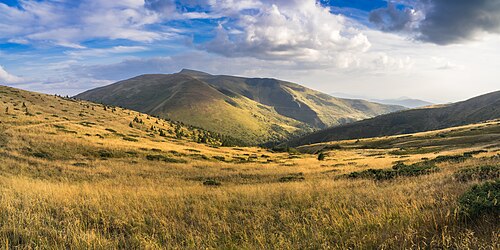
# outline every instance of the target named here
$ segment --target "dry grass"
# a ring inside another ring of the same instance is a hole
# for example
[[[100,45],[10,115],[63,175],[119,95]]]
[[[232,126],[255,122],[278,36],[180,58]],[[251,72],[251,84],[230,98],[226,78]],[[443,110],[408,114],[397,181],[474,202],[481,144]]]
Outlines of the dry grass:
[[[445,248],[464,249],[471,248],[498,249],[500,245],[499,218],[482,217],[474,221],[466,220],[458,214],[457,198],[476,181],[457,183],[452,174],[462,168],[485,165],[499,165],[498,149],[488,144],[441,148],[437,151],[397,155],[389,153],[399,148],[370,149],[350,148],[327,151],[325,161],[318,161],[316,155],[303,154],[296,156],[268,152],[259,148],[216,148],[183,140],[159,137],[146,129],[157,121],[129,110],[104,110],[100,105],[76,102],[21,91],[16,93],[6,88],[0,88],[0,183],[0,244],[5,248],[150,248],[199,249],[203,248],[244,249],[304,249],[335,248],[342,249]],[[439,155],[451,155],[484,148],[489,149],[463,162],[444,162],[438,164],[439,172],[421,176],[400,178],[388,181],[352,180],[340,177],[345,174],[370,168],[390,168],[395,161],[419,162],[424,157],[433,158]],[[171,163],[159,160],[148,160],[147,155],[159,155],[187,161],[187,163]],[[128,128],[129,122],[139,114],[147,124],[138,128]],[[300,173],[304,180],[281,182],[280,178]],[[119,134],[134,134],[137,142],[124,140]],[[205,180],[217,180],[221,186],[204,186]],[[34,115],[26,115],[21,107],[23,100]],[[83,109],[89,113],[84,117],[79,115]],[[95,125],[83,126],[80,122],[90,122]],[[223,162],[213,156],[225,156]],[[93,110],[82,105],[96,105]],[[105,129],[109,127],[118,132],[110,132]]]

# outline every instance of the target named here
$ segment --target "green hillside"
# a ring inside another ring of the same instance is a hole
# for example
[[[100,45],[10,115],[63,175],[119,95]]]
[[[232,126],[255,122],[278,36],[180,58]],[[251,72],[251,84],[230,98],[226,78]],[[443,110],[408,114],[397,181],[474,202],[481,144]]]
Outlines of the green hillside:
[[[488,94],[483,95],[464,101],[442,106],[437,106],[426,108],[407,110],[379,116],[371,119],[364,120],[349,124],[334,127],[312,133],[299,138],[293,139],[285,144],[292,146],[304,145],[314,143],[341,140],[384,136],[414,133],[418,132],[434,130],[480,122],[493,119],[500,118],[500,91],[496,91]]]
[[[229,76],[219,76],[191,70],[183,70],[179,73],[164,75],[160,74],[152,75],[143,75],[103,87],[87,91],[76,96],[76,98],[112,105],[119,106],[158,116],[175,120],[224,134],[233,136],[249,143],[259,143],[287,139],[293,134],[311,132],[315,130],[368,118],[378,115],[403,109],[399,106],[384,105],[360,100],[352,100],[336,98],[304,87],[300,85],[269,78],[248,78]]]

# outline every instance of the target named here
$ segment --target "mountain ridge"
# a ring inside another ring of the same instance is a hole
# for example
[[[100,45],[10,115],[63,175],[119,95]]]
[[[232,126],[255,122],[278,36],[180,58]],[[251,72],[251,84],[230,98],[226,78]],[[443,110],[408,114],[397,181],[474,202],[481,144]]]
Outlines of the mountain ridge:
[[[177,73],[171,74],[148,74],[117,82],[110,85],[86,91],[75,96],[77,98],[110,105],[119,106],[158,116],[175,120],[224,134],[229,134],[252,143],[261,143],[269,141],[277,141],[289,138],[292,134],[311,132],[315,130],[368,118],[378,115],[404,109],[400,106],[386,105],[360,100],[350,100],[333,97],[297,84],[272,78],[252,78],[224,75],[213,75],[200,71],[184,69]]]
[[[500,91],[496,91],[471,98],[467,100],[455,103],[400,111],[344,125],[334,127],[314,132],[304,136],[290,140],[286,144],[290,146],[296,146],[322,142],[353,139],[369,138],[374,137],[406,134],[434,130],[480,122],[488,120],[500,118]]]

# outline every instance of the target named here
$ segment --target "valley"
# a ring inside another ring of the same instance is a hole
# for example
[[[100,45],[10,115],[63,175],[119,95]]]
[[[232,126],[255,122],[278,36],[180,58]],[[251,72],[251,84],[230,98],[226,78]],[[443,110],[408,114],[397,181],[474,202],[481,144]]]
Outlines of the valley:
[[[0,87],[0,244],[11,247],[68,248],[180,248],[184,249],[221,248],[267,249],[272,248],[477,248],[494,249],[500,246],[498,211],[471,210],[461,199],[473,186],[498,182],[500,159],[500,120],[496,119],[467,125],[420,133],[321,143],[280,150],[255,147],[222,147],[221,138],[207,131],[122,108],[25,91],[6,87]]]

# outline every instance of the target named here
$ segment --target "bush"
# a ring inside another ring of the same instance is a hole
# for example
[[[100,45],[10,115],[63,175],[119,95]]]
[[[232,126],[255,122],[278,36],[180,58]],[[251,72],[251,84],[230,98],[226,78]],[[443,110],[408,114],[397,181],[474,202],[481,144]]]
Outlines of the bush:
[[[450,155],[438,156],[434,159],[432,161],[436,163],[447,162],[462,162],[472,157],[472,155],[470,154],[464,154],[462,155]]]
[[[50,159],[52,158],[51,154],[50,154],[46,152],[35,152],[34,151],[33,156],[39,158]]]
[[[482,153],[485,153],[489,151],[485,150],[476,150],[474,151],[469,151],[462,154],[465,156],[470,156]]]
[[[355,179],[360,178],[372,179],[377,180],[388,180],[393,179],[397,177],[409,177],[422,175],[429,174],[439,170],[434,164],[427,162],[422,162],[409,165],[399,162],[392,167],[392,169],[370,169],[358,172],[353,172],[346,175],[348,179],[349,178]]]
[[[105,158],[111,158],[113,156],[112,152],[108,151],[103,149],[104,150],[99,150],[98,153],[100,157]]]
[[[421,162],[413,164],[409,165],[405,165],[404,163],[399,163],[395,165],[391,168],[397,172],[397,175],[402,176],[415,176],[427,174],[437,171],[438,169],[433,163],[427,162]]]
[[[139,140],[134,138],[128,137],[123,137],[123,140],[134,142],[138,142]]]
[[[203,185],[208,186],[220,186],[221,184],[221,182],[211,179],[207,179],[209,180],[205,180],[203,183]]]
[[[468,168],[462,169],[454,173],[453,177],[457,180],[463,182],[465,182],[475,180],[480,181],[487,180],[491,180],[500,178],[500,166],[487,165],[485,166],[481,166],[470,168]]]
[[[487,182],[482,184],[474,185],[459,198],[459,207],[460,213],[472,219],[482,215],[492,215],[496,217],[500,215],[500,180],[497,180],[493,182]]]
[[[159,155],[147,155],[146,158],[147,160],[154,161],[162,161],[172,163],[187,163],[187,161],[182,159],[177,159],[173,158],[158,154]]]
[[[280,182],[288,182],[297,181],[301,181],[305,180],[305,176],[304,178],[303,173],[293,173],[295,174],[290,174],[286,176],[284,176],[280,178],[279,179]]]
[[[214,159],[221,161],[225,161],[226,160],[224,156],[213,156]]]
[[[347,175],[348,178],[356,179],[358,178],[362,178],[380,180],[387,180],[392,179],[396,177],[396,172],[392,170],[376,169],[369,169],[363,171],[357,172],[353,172]]]
[[[322,152],[318,154],[318,158],[316,158],[320,161],[323,161],[325,158],[325,154]]]

